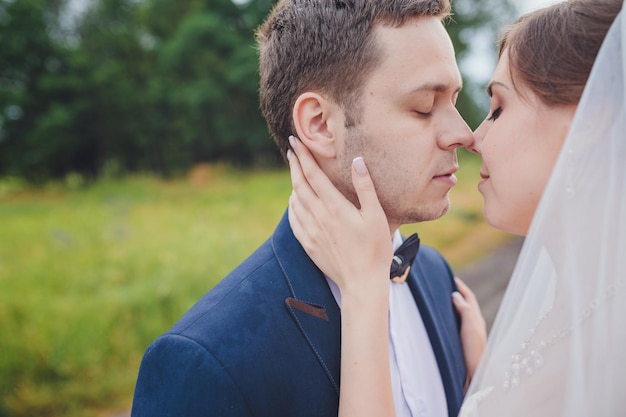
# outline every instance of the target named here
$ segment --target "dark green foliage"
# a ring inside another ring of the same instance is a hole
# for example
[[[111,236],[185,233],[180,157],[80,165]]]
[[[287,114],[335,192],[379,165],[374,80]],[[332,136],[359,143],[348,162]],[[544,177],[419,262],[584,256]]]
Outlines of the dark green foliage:
[[[273,0],[254,0],[234,3],[230,0],[94,0],[88,9],[79,13],[68,8],[68,0],[0,0],[0,176],[12,175],[38,181],[78,172],[87,177],[124,172],[150,171],[166,176],[185,171],[194,164],[207,161],[224,161],[247,166],[271,166],[279,163],[279,157],[258,107],[258,77],[254,30],[272,8]],[[455,2],[456,14],[448,26],[460,59],[464,56],[478,28],[494,33],[494,28],[510,21],[512,11],[507,2],[492,0],[461,0]],[[484,115],[485,109],[476,107],[474,98],[468,92],[477,90],[465,79],[467,87],[459,99],[459,109],[473,128]]]
[[[447,21],[446,26],[454,45],[457,59],[460,63],[466,58],[471,49],[481,42],[488,42],[493,52],[493,62],[495,66],[496,54],[496,43],[497,37],[502,29],[513,21],[516,16],[516,10],[511,0],[452,0],[453,8],[453,17]],[[476,81],[464,76],[464,87],[457,101],[457,107],[471,128],[475,129],[486,116],[488,109],[484,103],[488,103],[484,89],[486,85],[477,85]],[[490,77],[490,73],[485,75],[486,80]]]
[[[64,166],[76,165],[75,154],[81,152],[80,135],[75,129],[77,118],[81,110],[80,104],[68,99],[78,87],[75,76],[69,69],[71,58],[68,50],[55,41],[48,22],[54,19],[54,6],[44,0],[0,1],[0,174],[21,174],[34,179],[60,174]]]

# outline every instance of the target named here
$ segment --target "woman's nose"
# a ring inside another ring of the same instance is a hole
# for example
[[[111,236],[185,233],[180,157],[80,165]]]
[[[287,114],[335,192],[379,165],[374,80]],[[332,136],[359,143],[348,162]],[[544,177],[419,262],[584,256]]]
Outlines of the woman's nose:
[[[486,130],[485,120],[473,133],[473,141],[471,145],[466,147],[469,151],[477,154],[481,154],[482,143]]]

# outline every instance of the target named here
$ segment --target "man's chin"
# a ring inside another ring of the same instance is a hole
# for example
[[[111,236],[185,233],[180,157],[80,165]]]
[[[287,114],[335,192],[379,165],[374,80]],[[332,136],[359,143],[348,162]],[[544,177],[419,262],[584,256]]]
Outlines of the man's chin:
[[[436,220],[442,217],[447,214],[450,208],[450,202],[446,195],[446,198],[438,204],[434,204],[431,206],[427,207],[421,212],[422,216],[416,221],[418,222],[431,221]]]
[[[431,221],[436,220],[444,216],[449,210],[449,206],[447,206],[441,210],[437,212],[435,212],[430,215],[424,216],[420,219],[415,222],[420,222]]]
[[[421,209],[403,213],[394,213],[396,214],[388,217],[391,223],[404,225],[436,220],[442,217],[449,211],[450,206],[449,202],[439,207],[422,207]],[[395,222],[390,219],[397,219]]]

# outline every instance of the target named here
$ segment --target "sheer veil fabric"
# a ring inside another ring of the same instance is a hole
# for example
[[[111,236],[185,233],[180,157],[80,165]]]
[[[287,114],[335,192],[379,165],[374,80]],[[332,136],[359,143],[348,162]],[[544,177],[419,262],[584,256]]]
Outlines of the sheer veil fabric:
[[[487,348],[471,385],[460,415],[464,417],[484,416],[626,416],[626,114],[625,103],[626,63],[626,21],[623,10],[613,24],[600,50],[568,134],[533,221],[491,332]]]

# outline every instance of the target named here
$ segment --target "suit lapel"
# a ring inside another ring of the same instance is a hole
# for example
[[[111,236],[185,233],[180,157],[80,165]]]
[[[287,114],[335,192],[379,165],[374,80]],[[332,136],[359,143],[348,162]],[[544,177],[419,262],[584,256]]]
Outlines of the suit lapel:
[[[302,334],[316,359],[324,370],[336,392],[339,393],[341,334],[341,324],[340,311],[324,276],[311,260],[293,234],[288,221],[286,212],[272,237],[272,247],[291,294],[283,300],[284,306]],[[442,311],[443,307],[439,306],[443,297],[451,297],[451,292],[436,297],[434,292],[441,289],[432,288],[427,278],[428,270],[423,269],[423,262],[419,260],[424,256],[421,250],[411,269],[407,281],[423,319],[434,352],[445,389],[449,410],[457,409],[463,397],[462,385],[464,376],[459,376],[459,369],[463,368],[463,359],[454,350],[458,345],[458,334],[450,334],[457,331],[456,323],[452,314],[448,317]]]
[[[457,355],[453,348],[458,345],[458,334],[455,338],[450,332],[457,332],[457,326],[452,315],[446,318],[442,312],[442,307],[438,305],[442,300],[441,295],[436,298],[427,278],[427,272],[419,260],[422,254],[418,254],[407,280],[425,325],[436,359],[443,383],[449,410],[455,410],[463,399],[462,384],[463,378],[458,375],[458,367],[464,367],[463,363],[458,363]],[[451,297],[451,293],[443,296]]]
[[[272,247],[290,291],[291,295],[284,300],[285,307],[303,335],[317,360],[324,370],[335,390],[339,394],[340,346],[340,311],[324,276],[307,255],[302,247],[293,234],[288,222],[286,212],[272,237]]]

